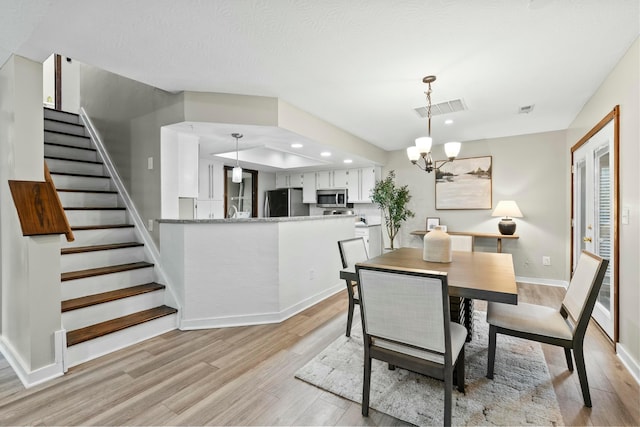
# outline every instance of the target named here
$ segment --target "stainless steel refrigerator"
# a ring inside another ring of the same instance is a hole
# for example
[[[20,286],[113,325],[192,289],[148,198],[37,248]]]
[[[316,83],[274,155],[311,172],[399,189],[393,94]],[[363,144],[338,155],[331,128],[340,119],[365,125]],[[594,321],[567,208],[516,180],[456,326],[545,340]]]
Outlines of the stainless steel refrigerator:
[[[296,188],[284,188],[265,192],[265,199],[264,216],[266,217],[309,216],[309,205],[302,202],[302,189]]]

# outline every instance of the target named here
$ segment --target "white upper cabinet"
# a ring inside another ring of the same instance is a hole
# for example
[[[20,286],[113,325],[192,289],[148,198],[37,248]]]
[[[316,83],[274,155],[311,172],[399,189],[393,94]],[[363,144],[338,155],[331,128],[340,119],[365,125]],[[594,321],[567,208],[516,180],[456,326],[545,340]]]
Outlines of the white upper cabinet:
[[[321,171],[316,173],[316,188],[319,189],[327,189],[332,188],[332,171]]]
[[[370,194],[374,187],[377,180],[379,180],[381,175],[381,168],[372,166],[367,168],[351,169],[349,171],[348,200],[351,203],[371,203]]]
[[[276,173],[276,188],[302,188],[304,181],[302,173]]]
[[[290,186],[288,184],[289,180],[289,174],[283,173],[276,173],[276,188],[286,188]]]
[[[203,158],[199,159],[198,186],[198,199],[203,200],[224,200],[224,167],[223,163]]]
[[[316,203],[316,192],[317,188],[316,183],[316,172],[308,172],[303,174],[303,203]]]
[[[347,170],[334,170],[333,172],[332,170],[333,178],[333,188],[346,188],[348,187],[349,177],[349,171]]]

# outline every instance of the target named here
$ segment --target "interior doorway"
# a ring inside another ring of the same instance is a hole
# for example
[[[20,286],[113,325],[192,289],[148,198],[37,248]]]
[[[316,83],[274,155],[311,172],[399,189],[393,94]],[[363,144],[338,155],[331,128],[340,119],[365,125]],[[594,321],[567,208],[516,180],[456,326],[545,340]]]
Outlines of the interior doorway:
[[[619,210],[618,183],[619,170],[618,151],[618,126],[619,116],[617,107],[577,143],[572,148],[572,246],[571,267],[574,272],[580,251],[586,250],[609,260],[609,265],[593,313],[593,318],[611,339],[615,343],[618,339],[618,214]]]
[[[225,187],[224,192],[225,208],[225,218],[241,218],[258,217],[258,196],[258,170],[243,169],[242,174],[242,180],[239,184],[232,181],[232,167],[225,165]]]

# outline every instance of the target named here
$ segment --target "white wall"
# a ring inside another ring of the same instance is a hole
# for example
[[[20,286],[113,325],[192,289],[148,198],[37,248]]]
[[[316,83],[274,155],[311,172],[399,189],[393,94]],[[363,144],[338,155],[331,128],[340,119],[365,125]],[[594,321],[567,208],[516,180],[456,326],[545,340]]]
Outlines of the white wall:
[[[640,247],[640,160],[640,127],[639,123],[640,111],[640,40],[636,40],[622,59],[607,77],[590,100],[586,104],[568,128],[564,150],[568,150],[617,105],[620,105],[620,207],[630,209],[629,224],[620,224],[619,318],[620,322],[618,353],[627,358],[626,362],[635,365],[635,376],[640,379],[640,301],[640,265],[639,261]]]

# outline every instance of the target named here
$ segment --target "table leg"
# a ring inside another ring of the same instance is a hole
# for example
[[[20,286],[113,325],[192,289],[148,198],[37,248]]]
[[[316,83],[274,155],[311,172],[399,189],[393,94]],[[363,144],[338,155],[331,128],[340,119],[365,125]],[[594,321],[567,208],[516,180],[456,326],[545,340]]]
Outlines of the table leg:
[[[497,240],[497,253],[501,253],[502,251],[502,239],[498,237]]]

